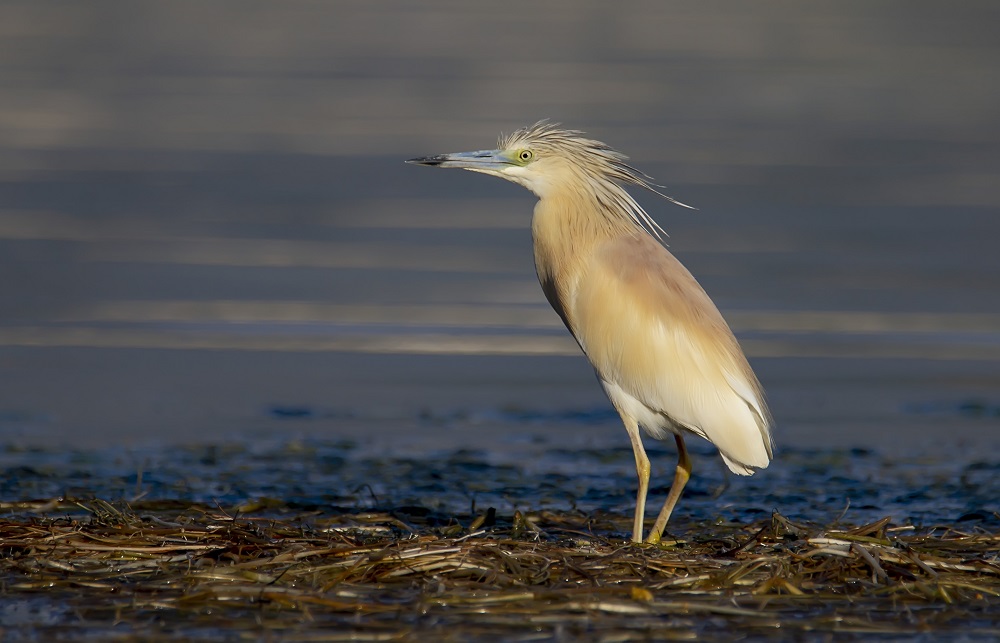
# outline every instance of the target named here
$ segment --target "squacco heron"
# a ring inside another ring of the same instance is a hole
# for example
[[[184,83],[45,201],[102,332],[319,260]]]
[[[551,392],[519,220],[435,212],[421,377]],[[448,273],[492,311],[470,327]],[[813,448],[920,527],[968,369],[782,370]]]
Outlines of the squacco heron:
[[[455,153],[412,159],[408,163],[468,170],[496,176],[524,186],[539,198],[531,221],[536,271],[544,294],[590,361],[603,388],[620,415],[631,441],[639,480],[632,540],[641,543],[650,469],[639,427],[658,440],[673,434],[679,455],[672,487],[647,539],[651,543],[659,542],[667,522],[690,476],[692,465],[683,439],[688,432],[713,442],[731,471],[745,476],[767,466],[772,456],[771,420],[761,386],[723,316],[694,277],[660,242],[662,230],[622,186],[639,186],[683,206],[657,190],[650,177],[627,164],[627,157],[604,144],[544,121],[501,138],[495,150]]]

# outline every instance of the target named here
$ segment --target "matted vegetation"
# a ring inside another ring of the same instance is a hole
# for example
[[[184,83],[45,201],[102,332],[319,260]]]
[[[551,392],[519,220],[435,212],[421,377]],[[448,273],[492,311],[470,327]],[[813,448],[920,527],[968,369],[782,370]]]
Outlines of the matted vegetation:
[[[593,640],[731,638],[737,629],[745,640],[788,633],[807,638],[833,632],[908,636],[952,634],[988,638],[1000,627],[1000,532],[946,525],[917,528],[884,520],[853,528],[794,523],[778,514],[752,524],[690,524],[671,527],[682,538],[656,546],[628,544],[619,537],[631,527],[629,515],[549,511],[498,517],[492,510],[443,524],[412,507],[389,511],[293,511],[286,507],[232,509],[154,501],[123,503],[54,501],[4,504],[0,527],[3,633],[12,637],[130,639],[141,638],[230,640],[273,636],[295,640],[540,640],[586,637]]]

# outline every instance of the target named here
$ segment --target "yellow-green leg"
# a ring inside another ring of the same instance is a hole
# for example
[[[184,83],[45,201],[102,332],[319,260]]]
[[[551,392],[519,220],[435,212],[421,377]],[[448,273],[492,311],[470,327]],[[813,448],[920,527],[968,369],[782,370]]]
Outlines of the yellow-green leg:
[[[623,415],[623,421],[631,441],[635,459],[638,478],[638,487],[633,529],[633,542],[641,543],[643,539],[643,523],[650,476],[650,463],[643,446],[638,425],[634,419]]]
[[[673,510],[679,499],[692,471],[692,464],[683,439],[680,435],[675,435],[678,452],[678,460],[674,480],[671,486],[669,494],[649,535],[647,542],[652,543],[659,543],[663,532]]]

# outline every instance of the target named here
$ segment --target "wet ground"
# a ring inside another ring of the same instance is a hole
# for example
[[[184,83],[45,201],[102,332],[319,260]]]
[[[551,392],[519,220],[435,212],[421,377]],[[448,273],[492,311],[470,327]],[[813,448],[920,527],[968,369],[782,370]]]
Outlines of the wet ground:
[[[765,387],[777,422],[778,456],[770,468],[749,479],[729,477],[705,443],[695,443],[695,474],[681,508],[680,533],[717,520],[751,522],[776,511],[795,520],[862,524],[891,514],[894,525],[962,525],[996,532],[1000,438],[1000,89],[992,80],[1000,57],[992,3],[966,3],[959,12],[930,2],[758,3],[596,5],[516,3],[456,9],[448,3],[325,5],[108,3],[6,3],[0,14],[0,430],[0,503],[62,498],[197,503],[220,506],[414,510],[445,521],[491,507],[508,520],[516,509],[630,513],[635,478],[625,435],[579,352],[543,299],[533,274],[528,224],[533,198],[523,189],[484,177],[403,165],[415,155],[489,147],[497,134],[548,116],[621,148],[697,213],[636,195],[671,235],[670,248],[696,275],[729,320]],[[656,497],[663,497],[673,463],[673,452],[650,443]]]
[[[0,502],[54,498],[105,499],[148,502],[165,501],[258,510],[272,505],[302,510],[403,511],[438,514],[443,525],[455,516],[472,516],[490,506],[509,519],[515,511],[618,512],[628,517],[634,504],[635,476],[631,448],[564,448],[541,442],[517,447],[517,458],[479,450],[459,450],[416,454],[412,456],[375,454],[349,441],[332,442],[307,440],[284,443],[276,441],[149,450],[137,449],[26,451],[8,448],[0,462],[8,473],[0,492]],[[723,470],[707,447],[695,453],[696,474],[687,488],[679,516],[685,523],[722,521],[748,523],[764,518],[776,511],[793,520],[864,525],[890,515],[894,525],[933,526],[939,524],[1000,528],[994,499],[1000,496],[1000,461],[975,457],[957,461],[944,455],[894,458],[866,449],[784,449],[781,466],[764,476],[737,478]],[[652,447],[648,454],[661,469],[671,470],[672,452]],[[652,502],[667,495],[669,476],[662,476],[651,485]],[[628,533],[610,534],[626,541]]]
[[[9,473],[0,499],[5,597],[0,606],[6,639],[128,640],[153,636],[168,640],[421,640],[431,635],[445,640],[664,640],[730,640],[734,629],[746,640],[768,640],[778,632],[803,640],[888,638],[892,640],[992,640],[999,621],[996,555],[1000,516],[995,510],[1000,464],[984,459],[961,465],[949,458],[892,458],[864,449],[786,449],[770,478],[730,479],[709,450],[695,452],[696,475],[660,547],[629,545],[633,456],[629,449],[564,449],[540,442],[520,446],[524,461],[468,449],[397,457],[368,451],[352,441],[302,441],[144,450],[6,451],[0,461]],[[545,423],[603,421],[599,416],[549,417]],[[657,449],[650,454],[658,462],[671,455]],[[654,484],[654,501],[668,491]]]

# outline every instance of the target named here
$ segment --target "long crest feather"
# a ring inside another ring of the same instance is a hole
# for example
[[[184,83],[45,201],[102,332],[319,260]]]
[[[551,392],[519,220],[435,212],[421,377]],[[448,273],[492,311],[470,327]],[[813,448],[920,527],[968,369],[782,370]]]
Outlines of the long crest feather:
[[[603,196],[607,198],[641,228],[660,240],[669,235],[638,203],[621,185],[635,185],[651,192],[677,205],[691,209],[696,209],[679,201],[660,191],[663,186],[656,184],[650,176],[627,163],[628,157],[602,142],[587,138],[583,131],[562,129],[559,124],[541,120],[533,125],[499,137],[498,144],[499,149],[515,149],[524,147],[561,154],[569,158],[593,180],[597,180]]]

